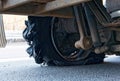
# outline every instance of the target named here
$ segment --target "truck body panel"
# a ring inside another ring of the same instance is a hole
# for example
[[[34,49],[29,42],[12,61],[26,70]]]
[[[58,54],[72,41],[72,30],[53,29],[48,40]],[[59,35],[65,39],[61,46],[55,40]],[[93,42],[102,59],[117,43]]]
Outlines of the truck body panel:
[[[50,16],[65,17],[72,17],[72,7],[70,6],[75,5],[76,5],[81,3],[91,1],[89,0],[18,0],[20,1],[16,0],[3,0],[3,1],[1,0],[1,4],[0,13],[9,14],[25,15],[42,16]]]

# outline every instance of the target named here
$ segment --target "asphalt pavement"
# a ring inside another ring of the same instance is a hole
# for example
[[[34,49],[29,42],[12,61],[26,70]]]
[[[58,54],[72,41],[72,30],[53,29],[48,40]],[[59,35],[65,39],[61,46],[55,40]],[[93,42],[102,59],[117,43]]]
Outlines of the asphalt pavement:
[[[12,45],[14,46],[9,45],[4,49],[0,49],[0,81],[120,81],[120,57],[118,56],[110,56],[107,58],[106,58],[104,63],[102,64],[89,65],[75,66],[67,66],[57,67],[41,65],[36,64],[33,59],[28,57],[27,52],[26,54],[25,50],[27,46],[26,44],[19,44],[15,45]]]

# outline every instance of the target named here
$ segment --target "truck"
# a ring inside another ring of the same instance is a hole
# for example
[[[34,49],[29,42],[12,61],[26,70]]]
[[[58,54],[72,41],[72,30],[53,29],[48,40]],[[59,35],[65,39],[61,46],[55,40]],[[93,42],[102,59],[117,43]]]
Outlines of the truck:
[[[34,58],[36,63],[39,64],[46,64],[50,66],[62,66],[81,65],[94,64],[103,63],[104,61],[105,55],[114,55],[112,54],[120,55],[120,0],[0,0],[0,13],[3,14],[28,15],[28,19],[25,23],[26,27],[24,31],[23,32],[23,36],[27,43],[28,42],[29,47],[27,48],[27,52],[30,56]],[[4,32],[4,29],[2,19],[2,15],[1,17],[1,21],[0,38],[1,44],[0,42],[1,47],[5,47],[6,43]],[[104,4],[102,3],[105,2]]]

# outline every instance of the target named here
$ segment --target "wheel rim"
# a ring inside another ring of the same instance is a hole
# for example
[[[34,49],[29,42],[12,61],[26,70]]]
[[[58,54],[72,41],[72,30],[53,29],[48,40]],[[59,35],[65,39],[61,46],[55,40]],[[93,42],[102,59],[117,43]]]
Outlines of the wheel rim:
[[[74,44],[75,44],[76,41],[80,39],[79,32],[70,33],[66,32],[65,27],[62,27],[62,23],[60,21],[59,23],[59,18],[53,18],[52,22],[51,33],[52,42],[55,48],[55,49],[60,56],[64,59],[68,61],[78,61],[87,57],[91,51],[83,51],[85,50],[75,48]]]

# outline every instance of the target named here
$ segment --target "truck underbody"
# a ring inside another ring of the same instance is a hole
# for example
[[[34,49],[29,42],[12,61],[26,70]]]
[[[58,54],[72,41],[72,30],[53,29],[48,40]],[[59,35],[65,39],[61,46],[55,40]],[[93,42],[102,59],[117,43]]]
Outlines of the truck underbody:
[[[21,1],[15,0],[1,0],[1,4],[0,13],[8,14],[25,15],[29,15],[28,19],[25,23],[27,27],[26,28],[23,33],[23,36],[29,44],[30,46],[27,50],[28,53],[35,58],[36,63],[46,63],[49,65],[71,65],[90,64],[101,63],[105,57],[105,54],[113,54],[120,55],[120,15],[119,11],[120,9],[120,5],[119,0],[107,0],[106,3],[106,7],[103,6],[102,0],[19,0]]]
[[[11,14],[26,15],[30,15],[37,16],[35,15],[40,16],[50,16],[65,17],[73,17],[72,10],[72,8],[70,6],[79,4],[80,3],[86,2],[91,0],[19,0],[21,1],[15,0],[6,0],[8,1],[4,0],[6,1],[3,0],[2,4],[3,3],[2,5],[1,3],[2,8],[0,12],[7,14]]]

